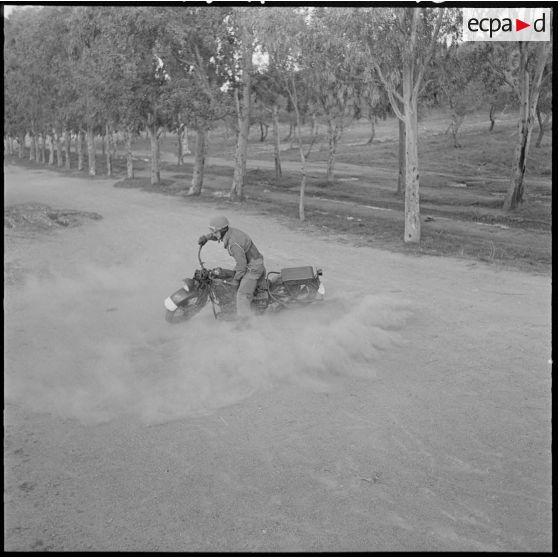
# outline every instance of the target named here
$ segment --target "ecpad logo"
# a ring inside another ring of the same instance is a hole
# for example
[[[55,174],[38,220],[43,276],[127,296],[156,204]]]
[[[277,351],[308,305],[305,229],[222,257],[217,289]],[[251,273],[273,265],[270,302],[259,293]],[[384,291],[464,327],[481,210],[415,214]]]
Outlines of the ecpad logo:
[[[463,8],[463,41],[550,41],[550,8],[479,8]]]

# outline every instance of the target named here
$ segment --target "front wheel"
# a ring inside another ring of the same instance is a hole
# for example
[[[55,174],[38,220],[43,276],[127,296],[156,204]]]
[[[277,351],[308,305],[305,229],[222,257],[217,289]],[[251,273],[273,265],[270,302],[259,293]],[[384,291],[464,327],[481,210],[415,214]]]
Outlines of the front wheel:
[[[166,309],[165,319],[169,323],[175,324],[187,321],[199,313],[207,301],[207,297],[201,296],[199,297],[193,297],[187,300],[187,302],[173,310]]]

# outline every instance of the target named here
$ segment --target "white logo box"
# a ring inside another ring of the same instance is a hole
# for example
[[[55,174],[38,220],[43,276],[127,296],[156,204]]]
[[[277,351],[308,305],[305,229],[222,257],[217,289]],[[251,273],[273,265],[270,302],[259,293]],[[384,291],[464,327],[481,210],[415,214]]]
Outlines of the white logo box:
[[[462,37],[463,41],[550,41],[551,13],[551,8],[523,7],[510,7],[492,8],[479,6],[474,8],[462,8],[463,18]],[[519,25],[528,24],[524,29],[517,30],[518,26],[516,20],[520,20]]]

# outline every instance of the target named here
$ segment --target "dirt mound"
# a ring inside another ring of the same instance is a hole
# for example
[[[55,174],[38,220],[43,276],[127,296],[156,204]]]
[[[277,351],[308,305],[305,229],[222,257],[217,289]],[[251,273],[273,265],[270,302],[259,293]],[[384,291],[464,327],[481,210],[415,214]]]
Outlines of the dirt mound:
[[[100,214],[93,212],[89,212],[67,209],[56,209],[44,204],[30,202],[26,203],[13,205],[5,208],[4,213],[4,227],[10,229],[19,229],[39,231],[47,230],[60,227],[73,227],[81,225],[85,218],[97,220],[103,219]]]

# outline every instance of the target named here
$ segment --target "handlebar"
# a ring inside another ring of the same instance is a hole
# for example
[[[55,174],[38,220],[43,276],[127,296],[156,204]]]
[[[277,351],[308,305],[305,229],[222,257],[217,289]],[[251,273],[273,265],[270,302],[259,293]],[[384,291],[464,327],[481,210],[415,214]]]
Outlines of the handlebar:
[[[201,269],[205,269],[204,264],[204,263],[201,259],[201,252],[205,244],[203,244],[199,246],[198,254],[198,258],[201,268]]]
[[[219,267],[209,269],[205,267],[204,263],[201,258],[201,253],[203,248],[205,244],[199,245],[198,254],[198,262],[199,260],[201,270],[205,271],[210,276],[214,278],[222,279],[226,282],[234,277],[234,271],[230,270],[223,270],[223,268]],[[226,271],[226,274],[222,273]]]

